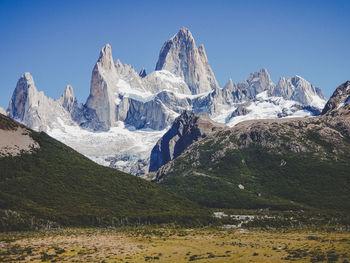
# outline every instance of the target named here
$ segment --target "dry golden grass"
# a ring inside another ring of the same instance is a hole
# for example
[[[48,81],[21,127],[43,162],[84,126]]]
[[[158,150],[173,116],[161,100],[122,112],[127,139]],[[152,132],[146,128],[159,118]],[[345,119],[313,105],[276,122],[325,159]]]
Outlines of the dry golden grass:
[[[0,262],[138,262],[230,262],[287,262],[291,261],[304,262],[350,262],[350,233],[304,232],[294,232],[283,233],[263,231],[224,230],[214,229],[174,229],[144,227],[120,230],[112,229],[70,229],[39,232],[6,233],[0,234]]]

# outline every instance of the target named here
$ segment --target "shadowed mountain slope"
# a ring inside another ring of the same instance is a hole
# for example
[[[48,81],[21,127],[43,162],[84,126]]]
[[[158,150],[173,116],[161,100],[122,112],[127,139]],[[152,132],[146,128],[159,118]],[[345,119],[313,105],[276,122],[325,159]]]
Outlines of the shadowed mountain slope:
[[[77,152],[52,138],[43,132],[37,133],[14,121],[5,116],[0,114],[0,130],[18,137],[29,135],[33,142],[32,148],[23,151],[15,156],[11,151],[5,149],[0,159],[0,211],[1,215],[0,230],[24,229],[55,225],[122,225],[134,223],[164,223],[168,222],[189,223],[202,216],[205,218],[206,214],[195,204],[166,190],[161,187],[134,176],[123,173],[116,170],[98,165]],[[20,129],[21,134],[17,134]]]
[[[167,188],[200,204],[211,207],[238,208],[276,208],[280,209],[301,208],[311,208],[345,210],[350,211],[350,110],[349,106],[350,96],[350,81],[339,86],[323,110],[323,115],[309,118],[296,118],[272,120],[262,120],[246,121],[238,124],[234,127],[212,133],[189,146],[179,157],[160,168],[156,174],[149,174],[152,179]]]

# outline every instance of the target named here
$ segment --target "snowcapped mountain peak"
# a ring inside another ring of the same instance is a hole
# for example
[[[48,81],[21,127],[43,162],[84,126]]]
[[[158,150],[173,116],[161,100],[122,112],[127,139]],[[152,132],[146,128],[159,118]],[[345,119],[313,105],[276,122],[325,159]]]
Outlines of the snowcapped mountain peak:
[[[258,94],[266,90],[271,90],[274,86],[274,85],[267,70],[264,68],[263,67],[260,71],[251,73],[247,81],[248,84],[251,90],[252,89],[253,90],[253,94]]]
[[[18,81],[9,104],[9,109],[8,107],[9,115],[13,118],[22,120],[25,115],[26,113],[26,104],[28,100],[32,100],[30,99],[35,96],[38,92],[35,86],[33,78],[29,72],[27,72],[21,76]]]
[[[188,28],[184,27],[183,27],[178,31],[179,32],[170,39],[173,40],[177,41],[181,40],[184,41],[184,40],[189,43],[193,43],[195,46],[195,41],[192,34]]]
[[[225,84],[224,88],[227,87],[225,88],[229,87],[233,87],[233,82],[231,78],[229,78],[229,81]]]
[[[46,131],[54,137],[68,144],[79,151],[91,157],[97,158],[105,164],[138,174],[148,169],[150,149],[165,131],[184,110],[199,114],[204,112],[217,121],[231,125],[247,119],[272,118],[291,116],[310,116],[314,104],[320,109],[324,104],[322,92],[301,77],[281,78],[275,87],[267,70],[263,68],[257,72],[251,73],[247,79],[240,83],[234,83],[231,78],[224,87],[220,88],[208,61],[204,45],[197,46],[189,29],[183,27],[174,36],[164,43],[159,55],[156,70],[147,74],[143,68],[138,74],[132,65],[124,64],[118,59],[114,65],[111,46],[107,44],[101,49],[96,63],[92,71],[90,93],[85,104],[78,104],[72,87],[68,84],[61,98],[54,101],[36,89],[33,78],[29,73],[25,73],[19,80],[10,102],[8,111],[10,116],[21,121],[33,129]],[[86,141],[92,142],[93,147],[87,146]],[[111,138],[108,144],[106,138]]]
[[[110,44],[106,44],[101,50],[97,64],[98,64],[103,67],[102,68],[110,70],[113,68],[114,68],[114,64],[112,54],[112,50]]]
[[[119,60],[121,59],[117,59],[115,66],[116,68],[120,68],[124,66],[123,65],[121,61]]]
[[[183,26],[182,26],[179,31],[180,32],[188,33],[191,34],[191,33],[188,28],[187,28]]]
[[[96,64],[92,72],[90,94],[87,100],[86,104],[87,108],[88,108],[94,112],[95,117],[94,119],[95,124],[103,129],[107,129],[115,124],[116,120],[115,115],[115,102],[117,94],[117,85],[119,80],[119,76],[116,68],[113,61],[111,45],[107,44],[101,49],[100,55]]]
[[[68,84],[65,89],[65,91],[63,95],[62,96],[66,98],[70,98],[74,97],[73,98],[75,97],[74,92],[74,91],[71,85]]]
[[[133,75],[134,74],[138,75],[135,70],[133,66],[125,63],[124,65],[119,59],[118,59],[115,65],[115,67],[119,75],[119,77],[123,77],[123,75],[127,75],[131,73],[131,71]]]
[[[342,115],[349,116],[350,106],[350,81],[346,81],[346,82],[339,86],[334,92],[331,97],[326,104],[322,112],[323,116],[325,114],[333,116],[340,115]]]
[[[135,70],[133,66],[126,64],[124,64],[118,59],[116,64],[115,67],[118,74],[119,80],[117,85],[118,89],[118,91],[124,93],[125,95],[125,88],[133,90],[137,90],[141,92],[145,92],[145,88],[143,87],[142,78]]]
[[[296,76],[295,74],[293,78],[292,76],[292,80],[297,81],[309,82],[307,81],[302,77],[301,76],[296,74]]]
[[[67,111],[71,113],[73,110],[77,102],[73,89],[71,85],[67,85],[64,92],[60,98],[59,97],[58,101]]]
[[[275,96],[280,96],[286,99],[290,100],[294,100],[304,105],[308,105],[317,109],[318,110],[322,110],[326,102],[326,100],[321,90],[315,87],[309,82],[304,79],[298,75],[293,76],[295,77],[289,78],[280,78],[278,83],[276,87],[270,92],[270,95]]]
[[[299,75],[295,75],[295,76],[291,78],[292,83],[295,85],[309,85],[310,83],[300,76]]]
[[[30,73],[24,73],[18,81],[9,104],[8,113],[9,111],[9,117],[16,119],[24,123],[33,129],[38,131],[45,130],[56,125],[58,117],[66,120],[67,124],[71,122],[71,118],[68,112],[64,109],[60,103],[49,98],[41,91],[40,92],[36,89],[33,78]]]
[[[250,75],[247,81],[249,82],[247,83],[254,82],[263,81],[269,83],[271,83],[272,82],[270,76],[268,72],[265,68],[263,68],[258,71],[259,72],[254,72],[250,73]]]
[[[178,77],[181,77],[186,83],[190,89],[192,94],[198,94],[208,92],[219,87],[208,61],[205,51],[204,46],[197,47],[194,39],[189,29],[182,27],[178,33],[166,42],[164,44],[160,52],[158,61],[156,65],[156,71],[161,70],[166,70]]]
[[[279,97],[282,97],[286,99],[290,99],[292,97],[294,90],[293,84],[292,83],[291,78],[280,77],[278,82],[277,85],[273,91],[270,92],[272,93],[271,95]]]
[[[34,81],[32,76],[29,72],[25,72],[23,76],[20,77],[23,79],[25,79],[28,84],[30,84],[34,85]]]

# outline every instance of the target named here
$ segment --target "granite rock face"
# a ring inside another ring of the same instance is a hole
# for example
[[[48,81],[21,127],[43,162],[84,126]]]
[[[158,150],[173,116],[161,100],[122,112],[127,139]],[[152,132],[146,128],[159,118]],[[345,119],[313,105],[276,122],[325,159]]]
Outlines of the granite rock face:
[[[350,81],[346,81],[346,82],[339,86],[334,92],[331,97],[326,104],[322,112],[322,115],[326,115],[333,116],[345,114],[345,115],[349,115],[350,111]]]
[[[29,72],[22,75],[18,81],[9,104],[8,111],[8,116],[14,119],[16,119],[24,123],[33,129],[41,131],[48,131],[46,130],[60,125],[58,118],[67,123],[72,123],[71,116],[59,102],[45,96],[44,92],[40,92],[36,89],[33,78]]]
[[[143,86],[142,77],[139,76],[139,75],[131,65],[126,64],[122,64],[120,60],[118,59],[115,65],[115,67],[119,77],[119,80],[117,86],[121,89],[118,93],[123,92],[123,84],[127,83],[130,87],[132,89],[138,90],[138,91],[142,92],[146,92],[145,88]]]
[[[266,90],[270,90],[273,89],[274,85],[271,79],[269,74],[265,68],[264,68],[257,72],[251,73],[247,81],[242,84],[247,84],[246,89],[248,89],[250,93],[251,96],[254,96]]]
[[[246,84],[248,82],[241,83],[237,83],[237,84],[232,82],[232,79],[229,79],[228,83],[226,83],[221,92],[223,94],[220,96],[218,93],[218,97],[222,98],[222,103],[227,103],[231,104],[243,101],[249,99],[251,96],[251,92]]]
[[[164,44],[160,52],[158,61],[156,66],[156,70],[166,70],[183,79],[187,84],[192,94],[198,94],[211,91],[214,89],[219,87],[213,72],[209,64],[203,44],[197,48],[195,41],[189,29],[182,27],[179,32]]]
[[[114,126],[116,120],[115,111],[115,101],[117,97],[117,84],[119,79],[117,71],[114,65],[111,48],[108,43],[106,46],[102,48],[99,58],[92,72],[90,94],[87,100],[86,105],[88,108],[95,111],[99,122],[104,124],[105,128],[110,128],[108,127]]]
[[[214,114],[220,111],[222,107],[228,106],[232,107],[234,104],[241,103],[246,101],[255,99],[255,96],[260,93],[265,91],[269,91],[273,89],[274,85],[267,70],[263,68],[259,72],[250,73],[249,78],[241,83],[233,83],[231,79],[229,81],[222,89],[215,89],[211,95],[212,104],[216,106],[211,108],[210,113]]]
[[[212,121],[207,114],[203,113],[199,115],[192,114],[186,111],[184,111],[174,122],[171,127],[157,143],[152,150],[150,160],[150,166],[149,171],[151,172],[156,171],[163,165],[174,159],[178,156],[190,145],[194,142],[202,138],[215,131],[219,130],[224,129],[225,126],[221,124]]]
[[[158,99],[151,100],[146,102],[142,102],[135,100],[129,100],[129,106],[126,118],[124,123],[133,126],[137,129],[142,129],[149,128],[157,130],[161,130],[164,129],[171,124],[177,114],[171,114],[165,107],[162,102]]]
[[[62,95],[58,100],[58,101],[68,112],[72,113],[75,107],[77,107],[77,100],[74,94],[74,93],[73,89],[71,85],[67,85],[65,91]]]
[[[278,83],[274,89],[269,93],[273,96],[279,96],[290,100],[294,100],[304,105],[308,105],[313,106],[318,108],[322,108],[326,101],[326,99],[323,94],[321,90],[315,87],[310,83],[301,77],[297,75],[291,78],[287,78],[281,77]]]
[[[188,86],[182,78],[176,76],[172,73],[166,70],[162,70],[158,71],[155,71],[149,74],[144,78],[143,79],[143,83],[145,87],[145,89],[149,91],[154,94],[165,91],[180,94],[190,95],[192,93],[191,92]]]

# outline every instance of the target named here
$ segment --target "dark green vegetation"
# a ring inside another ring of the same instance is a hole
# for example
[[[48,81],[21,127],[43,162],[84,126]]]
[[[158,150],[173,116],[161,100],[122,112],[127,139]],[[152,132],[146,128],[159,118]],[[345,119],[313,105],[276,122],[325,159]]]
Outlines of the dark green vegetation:
[[[269,123],[262,127],[244,127],[243,133],[232,130],[219,132],[194,144],[171,164],[172,169],[168,169],[164,174],[158,175],[159,182],[165,187],[202,205],[214,208],[238,208],[255,209],[260,208],[283,209],[322,209],[327,210],[350,211],[350,139],[335,132],[334,127],[327,127],[323,121],[315,119],[305,122],[286,123],[281,124]],[[325,128],[335,133],[324,137]],[[292,145],[298,145],[297,150],[291,150]]]
[[[131,224],[162,223],[174,222],[181,224],[187,224],[204,222],[209,219],[207,212],[203,212],[198,206],[184,198],[180,197],[157,185],[136,177],[120,172],[116,170],[98,165],[75,151],[45,134],[29,131],[33,139],[40,144],[40,149],[35,149],[33,154],[24,154],[14,157],[0,157],[0,230],[11,230],[54,226],[58,224],[63,225],[97,226],[110,225],[117,226]],[[0,114],[1,129],[16,128],[19,124]]]
[[[18,126],[22,126],[22,127],[24,126],[20,124],[15,122],[9,118],[5,117],[4,115],[0,114],[0,129],[5,130],[16,130]]]

